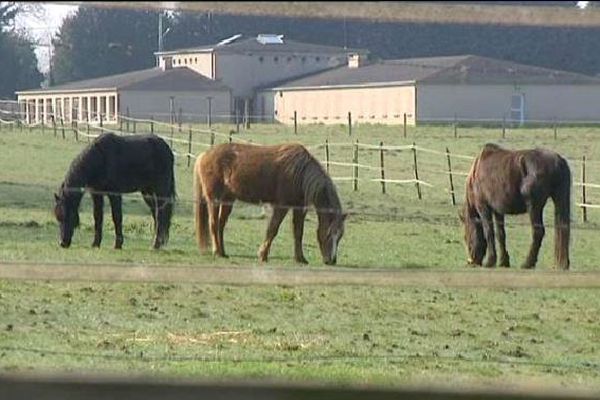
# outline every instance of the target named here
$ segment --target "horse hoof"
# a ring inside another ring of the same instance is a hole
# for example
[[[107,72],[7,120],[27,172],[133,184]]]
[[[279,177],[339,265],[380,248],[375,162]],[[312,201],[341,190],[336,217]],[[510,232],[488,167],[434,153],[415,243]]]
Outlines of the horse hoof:
[[[303,257],[301,258],[296,258],[295,261],[300,264],[307,265],[308,263],[308,261]]]
[[[92,248],[100,248],[100,243],[95,242],[93,243],[92,244]]]

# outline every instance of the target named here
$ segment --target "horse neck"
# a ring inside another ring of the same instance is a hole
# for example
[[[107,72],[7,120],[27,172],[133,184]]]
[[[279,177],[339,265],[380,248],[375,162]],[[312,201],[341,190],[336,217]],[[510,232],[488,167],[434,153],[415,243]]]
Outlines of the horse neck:
[[[83,188],[89,181],[91,158],[94,156],[92,148],[89,148],[76,157],[71,164],[64,181],[64,186],[67,188]]]
[[[304,175],[306,176],[304,184],[305,194],[306,201],[314,206],[320,216],[324,214],[329,214],[341,211],[341,204],[334,185],[331,180],[322,169],[319,170],[316,169]]]

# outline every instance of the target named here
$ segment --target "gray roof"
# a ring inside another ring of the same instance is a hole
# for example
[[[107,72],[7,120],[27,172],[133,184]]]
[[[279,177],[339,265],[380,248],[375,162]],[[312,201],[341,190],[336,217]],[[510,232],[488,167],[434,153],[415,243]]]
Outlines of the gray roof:
[[[64,92],[79,91],[102,90],[131,90],[154,91],[194,91],[211,90],[224,91],[230,89],[222,83],[208,78],[186,67],[176,67],[168,70],[164,70],[160,68],[154,68],[129,72],[120,74],[73,82],[41,89],[30,90],[17,92],[22,94],[44,92]]]
[[[254,53],[267,52],[302,53],[312,54],[313,53],[322,53],[333,54],[357,52],[367,54],[369,50],[361,49],[344,49],[343,47],[320,45],[289,40],[284,37],[282,44],[262,44],[254,37],[242,38],[238,39],[226,44],[215,44],[189,48],[160,52],[154,54],[173,54],[208,51],[213,50],[218,53],[246,53],[250,52]]]
[[[386,60],[351,69],[347,65],[312,74],[303,78],[284,81],[277,85],[269,85],[273,89],[333,86],[361,85],[378,84],[389,84],[393,82],[411,82],[449,84],[600,84],[600,79],[572,72],[554,70],[472,55],[420,58],[396,60]]]

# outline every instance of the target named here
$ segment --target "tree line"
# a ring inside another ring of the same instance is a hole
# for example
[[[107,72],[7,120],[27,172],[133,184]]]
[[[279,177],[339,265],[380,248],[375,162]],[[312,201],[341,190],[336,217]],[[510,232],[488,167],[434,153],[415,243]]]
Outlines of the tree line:
[[[247,37],[261,33],[277,33],[294,40],[344,47],[368,49],[374,58],[384,59],[471,54],[593,75],[600,73],[600,54],[596,51],[600,38],[600,28],[575,28],[500,26],[469,24],[376,23],[363,20],[335,20],[217,15],[209,13],[165,13],[164,18],[164,45],[166,50],[212,44],[240,32]],[[64,20],[58,34],[53,40],[53,56],[51,60],[51,76],[47,77],[51,85],[154,67],[158,40],[158,13],[153,11],[145,11],[80,7],[78,11]],[[5,29],[0,29],[0,66],[3,72],[0,78],[0,97],[11,96],[15,90],[38,87],[43,78],[38,71],[32,41],[25,35]],[[20,3],[0,2],[0,27],[9,26]]]

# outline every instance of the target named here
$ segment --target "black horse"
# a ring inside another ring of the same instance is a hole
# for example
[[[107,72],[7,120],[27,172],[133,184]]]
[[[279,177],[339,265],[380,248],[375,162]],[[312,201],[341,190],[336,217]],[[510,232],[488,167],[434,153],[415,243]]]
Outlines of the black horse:
[[[109,133],[98,137],[73,160],[59,191],[55,196],[56,202],[54,212],[60,226],[60,245],[65,248],[70,246],[74,230],[79,224],[79,206],[85,190],[89,190],[93,199],[95,228],[95,234],[92,246],[99,247],[102,239],[103,211],[103,195],[107,195],[110,201],[116,236],[114,248],[120,249],[123,243],[122,222],[122,193],[141,192],[145,201],[151,209],[155,228],[154,248],[158,249],[168,241],[169,230],[175,196],[175,182],[173,169],[174,156],[166,142],[155,135],[120,136]]]

